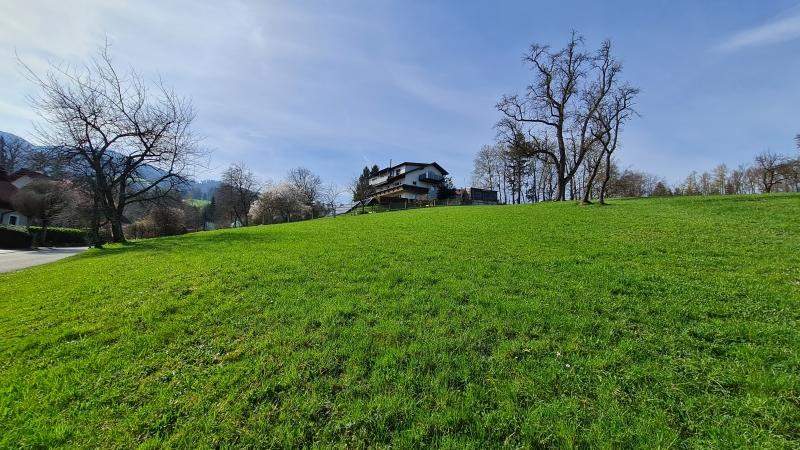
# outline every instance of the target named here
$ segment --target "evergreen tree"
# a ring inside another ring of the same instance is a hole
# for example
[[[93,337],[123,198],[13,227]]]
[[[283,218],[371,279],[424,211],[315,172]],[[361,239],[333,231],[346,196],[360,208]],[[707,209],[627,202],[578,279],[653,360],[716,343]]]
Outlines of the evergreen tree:
[[[212,196],[210,201],[203,210],[202,218],[203,222],[203,228],[205,228],[207,222],[213,222],[215,216],[216,210],[216,205],[215,198],[216,197]]]
[[[366,198],[370,195],[371,189],[369,185],[369,179],[373,176],[373,172],[376,173],[378,172],[377,166],[373,166],[372,172],[369,167],[365,166],[362,172],[357,181],[356,188],[353,193],[353,200],[358,201],[362,200]]]
[[[437,199],[447,199],[451,198],[455,196],[455,187],[451,177],[446,175],[437,190]]]

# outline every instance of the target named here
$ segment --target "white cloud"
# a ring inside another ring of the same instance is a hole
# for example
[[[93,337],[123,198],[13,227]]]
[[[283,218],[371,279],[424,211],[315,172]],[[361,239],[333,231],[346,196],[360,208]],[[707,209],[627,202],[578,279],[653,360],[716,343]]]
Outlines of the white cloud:
[[[417,153],[437,151],[439,159],[458,146],[450,133],[445,132],[448,122],[491,125],[492,99],[450,79],[446,70],[423,69],[408,37],[395,29],[390,9],[369,3],[301,5],[293,2],[230,0],[215,2],[175,1],[86,0],[79,2],[52,0],[0,0],[0,129],[31,138],[34,118],[25,98],[34,88],[21,76],[14,51],[37,72],[45,70],[48,61],[77,64],[86,61],[107,37],[116,63],[123,68],[133,67],[148,80],[160,76],[178,92],[192,98],[198,113],[196,128],[212,151],[212,168],[224,167],[229,161],[244,160],[265,177],[281,177],[291,165],[304,164],[328,177],[349,176],[348,168],[334,170],[336,164],[357,168],[365,157],[372,160],[403,156],[413,160]]]
[[[765,24],[745,30],[739,32],[733,35],[717,46],[717,49],[726,52],[731,52],[748,47],[753,47],[781,43],[800,38],[800,12],[797,12],[790,16],[776,19]]]
[[[396,87],[415,98],[419,101],[439,110],[449,112],[461,116],[465,116],[478,121],[483,120],[490,123],[494,114],[493,106],[495,99],[489,95],[482,95],[462,89],[451,88],[446,85],[447,79],[437,80],[422,68],[418,66],[399,63],[387,63],[387,69],[390,77]]]

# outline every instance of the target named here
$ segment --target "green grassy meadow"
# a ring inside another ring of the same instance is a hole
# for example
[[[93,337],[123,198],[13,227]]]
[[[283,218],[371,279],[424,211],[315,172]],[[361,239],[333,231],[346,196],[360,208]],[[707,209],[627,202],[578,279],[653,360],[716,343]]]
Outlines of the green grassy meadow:
[[[201,233],[112,246],[48,265],[0,275],[0,446],[159,447],[257,446],[261,447],[370,446],[477,448],[508,446],[603,447],[800,447],[800,195],[619,200],[606,207],[565,204],[432,208]]]
[[[185,200],[185,203],[196,208],[202,208],[210,204],[210,200],[196,199],[192,199],[188,200]]]

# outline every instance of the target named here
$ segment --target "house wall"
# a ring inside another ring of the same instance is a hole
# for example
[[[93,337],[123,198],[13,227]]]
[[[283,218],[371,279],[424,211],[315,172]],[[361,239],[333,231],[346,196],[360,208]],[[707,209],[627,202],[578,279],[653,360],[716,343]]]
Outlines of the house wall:
[[[33,181],[33,178],[27,175],[25,175],[13,181],[12,182],[13,185],[19,189],[20,189],[29,184]]]
[[[379,176],[371,178],[368,183],[373,186],[384,183],[391,177],[397,176],[402,174],[407,173],[416,168],[417,166],[402,165],[396,168],[391,172],[388,172]]]
[[[26,226],[29,224],[28,220],[26,216],[16,211],[3,209],[0,209],[0,225],[12,225],[13,220],[12,217],[16,217],[16,223],[13,225],[22,226]]]
[[[402,180],[402,184],[413,185],[428,188],[428,195],[421,195],[409,193],[409,197],[405,197],[403,198],[416,199],[422,199],[421,197],[428,199],[436,198],[437,194],[437,184],[419,180],[420,175],[429,172],[433,173],[441,177],[442,173],[433,165],[430,165],[407,172]]]
[[[383,183],[388,179],[388,174],[380,176],[371,178],[370,179],[368,184],[372,186]]]
[[[395,174],[401,174],[405,176],[395,180],[383,187],[399,186],[404,184],[422,187],[428,189],[428,194],[419,194],[408,192],[404,192],[400,194],[400,198],[415,200],[431,199],[437,197],[437,184],[426,181],[419,180],[420,175],[429,172],[441,177],[442,173],[434,165],[428,165],[423,167],[402,165],[395,170]],[[390,174],[370,179],[370,185],[375,186],[383,183],[388,179]]]

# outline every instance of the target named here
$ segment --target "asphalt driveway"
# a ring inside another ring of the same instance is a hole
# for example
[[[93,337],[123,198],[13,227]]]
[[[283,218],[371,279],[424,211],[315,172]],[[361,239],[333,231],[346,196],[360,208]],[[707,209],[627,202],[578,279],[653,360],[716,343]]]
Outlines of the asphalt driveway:
[[[13,271],[32,266],[48,263],[73,255],[81,253],[87,249],[87,247],[71,247],[69,248],[42,248],[35,250],[8,250],[0,249],[0,273]]]

